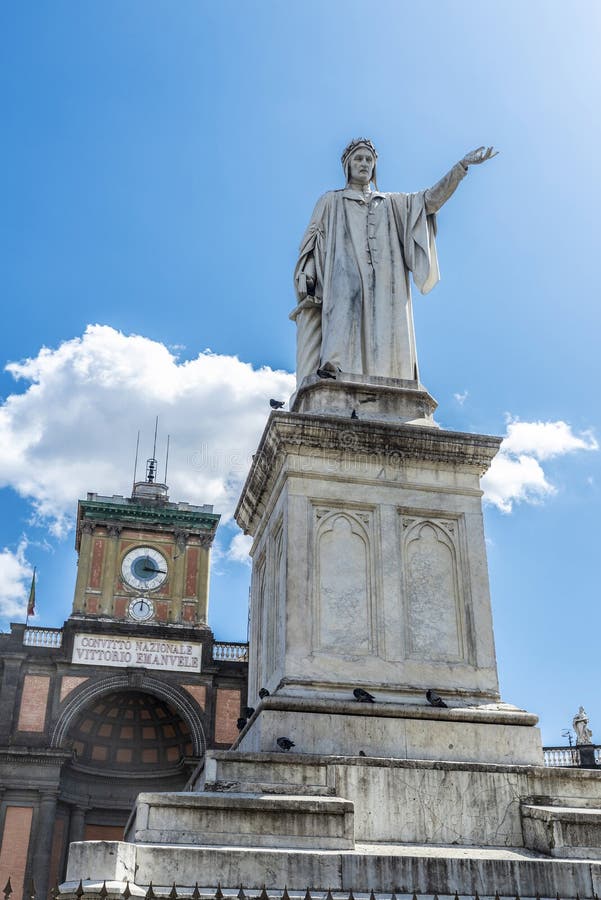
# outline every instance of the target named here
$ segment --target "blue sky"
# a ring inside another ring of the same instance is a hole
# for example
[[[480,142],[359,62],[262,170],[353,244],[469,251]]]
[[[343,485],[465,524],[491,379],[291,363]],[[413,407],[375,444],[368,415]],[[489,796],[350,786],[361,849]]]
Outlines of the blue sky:
[[[172,498],[214,503],[224,517],[212,578],[211,621],[218,638],[245,638],[249,569],[230,517],[248,459],[268,413],[267,398],[287,392],[294,363],[294,329],[286,316],[294,304],[291,276],[298,244],[317,196],[341,184],[340,152],[352,136],[369,135],[379,148],[378,177],[382,190],[417,190],[434,182],[470,148],[493,142],[502,153],[486,165],[472,170],[438,218],[441,282],[429,296],[416,298],[415,315],[422,380],[440,403],[438,419],[446,427],[509,436],[504,461],[485,511],[499,667],[503,698],[539,713],[546,743],[556,743],[581,703],[588,710],[595,738],[601,743],[601,704],[598,698],[599,559],[599,311],[597,262],[601,256],[599,142],[601,7],[593,0],[566,6],[558,2],[355,2],[200,2],[141,0],[78,3],[42,0],[35,4],[4,3],[0,9],[0,103],[3,137],[0,147],[0,360],[12,366],[0,375],[0,612],[17,619],[31,565],[38,565],[39,624],[60,625],[69,612],[76,568],[71,521],[77,497],[88,490],[108,493],[128,491],[137,428],[150,450],[153,417],[159,412],[163,434],[172,433]]]

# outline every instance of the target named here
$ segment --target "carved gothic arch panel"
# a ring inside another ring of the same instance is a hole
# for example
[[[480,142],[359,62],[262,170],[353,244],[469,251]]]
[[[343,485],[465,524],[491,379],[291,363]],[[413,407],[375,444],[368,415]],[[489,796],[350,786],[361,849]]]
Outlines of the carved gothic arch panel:
[[[374,589],[372,524],[372,510],[329,509],[316,506],[313,547],[314,573],[313,600],[313,649],[343,656],[368,655],[374,652],[373,615]]]
[[[403,593],[405,600],[407,647],[409,656],[425,661],[456,662],[465,660],[466,637],[465,632],[465,598],[463,565],[457,520],[439,517],[404,516],[402,520],[403,528]]]

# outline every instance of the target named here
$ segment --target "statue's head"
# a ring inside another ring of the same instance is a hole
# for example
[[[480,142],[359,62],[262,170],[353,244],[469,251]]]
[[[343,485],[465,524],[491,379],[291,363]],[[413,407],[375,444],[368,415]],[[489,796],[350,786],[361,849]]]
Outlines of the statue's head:
[[[341,159],[342,164],[345,174],[347,185],[353,176],[353,180],[363,180],[366,176],[366,167],[371,165],[371,170],[368,179],[365,183],[372,182],[377,190],[376,169],[377,152],[372,141],[366,138],[358,138],[353,140],[348,144],[343,153]],[[351,168],[357,171],[351,171]]]

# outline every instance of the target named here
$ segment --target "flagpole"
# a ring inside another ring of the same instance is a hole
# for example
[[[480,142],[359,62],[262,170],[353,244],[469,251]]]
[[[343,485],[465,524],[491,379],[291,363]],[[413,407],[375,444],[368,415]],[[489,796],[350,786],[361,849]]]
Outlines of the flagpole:
[[[29,617],[35,612],[35,579],[37,567],[34,566],[31,585],[28,599],[26,621],[26,626],[27,628]]]

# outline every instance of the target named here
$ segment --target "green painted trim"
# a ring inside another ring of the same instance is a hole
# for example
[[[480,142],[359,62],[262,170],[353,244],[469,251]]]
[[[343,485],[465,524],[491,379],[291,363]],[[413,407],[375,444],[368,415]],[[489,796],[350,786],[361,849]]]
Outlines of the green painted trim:
[[[193,510],[185,510],[157,505],[153,506],[129,503],[125,504],[112,504],[100,501],[80,501],[81,520],[98,520],[119,521],[124,523],[156,525],[184,526],[188,529],[194,529],[209,532],[215,532],[221,515]]]

